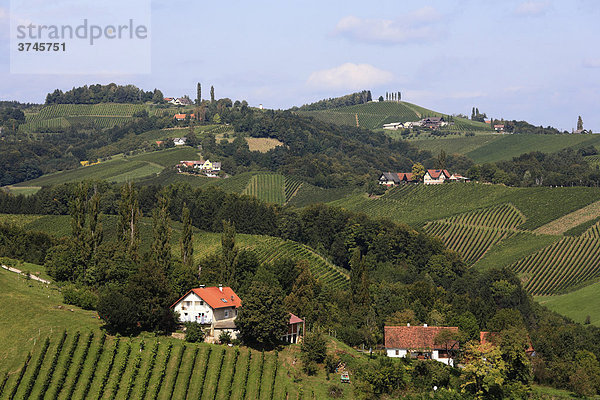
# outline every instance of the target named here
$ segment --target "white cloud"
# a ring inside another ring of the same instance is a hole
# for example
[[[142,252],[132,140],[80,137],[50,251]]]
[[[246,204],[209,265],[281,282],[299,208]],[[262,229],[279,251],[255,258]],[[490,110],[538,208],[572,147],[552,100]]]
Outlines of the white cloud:
[[[543,15],[548,9],[550,7],[550,3],[547,1],[527,1],[518,5],[514,11],[516,15],[525,16],[536,16]]]
[[[583,62],[583,66],[587,68],[600,68],[600,58],[596,58],[594,59],[585,59]]]
[[[309,77],[307,81],[308,85],[315,87],[330,89],[347,89],[354,90],[375,87],[391,82],[394,78],[392,73],[377,68],[369,64],[362,64],[346,63],[337,67],[313,72]]]
[[[417,10],[413,11],[395,19],[365,19],[354,16],[348,16],[341,19],[337,24],[335,30],[336,33],[351,39],[367,42],[389,44],[399,44],[413,42],[420,42],[433,40],[440,36],[439,28],[434,25],[441,19],[441,14],[433,7],[428,6]]]

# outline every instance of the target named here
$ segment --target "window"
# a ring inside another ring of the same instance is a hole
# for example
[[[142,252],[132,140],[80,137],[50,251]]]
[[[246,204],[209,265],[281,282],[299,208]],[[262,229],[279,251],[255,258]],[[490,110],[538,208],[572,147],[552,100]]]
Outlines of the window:
[[[228,318],[229,316],[229,310],[225,310],[224,312],[225,318]]]
[[[399,350],[395,350],[395,355],[399,355]]]

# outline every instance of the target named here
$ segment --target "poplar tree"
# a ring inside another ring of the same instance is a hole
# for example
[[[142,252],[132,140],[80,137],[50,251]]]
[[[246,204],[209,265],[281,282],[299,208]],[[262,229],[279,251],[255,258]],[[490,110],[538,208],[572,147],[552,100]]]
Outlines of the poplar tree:
[[[214,86],[211,86],[210,93],[211,99],[211,103],[214,103],[215,99]]]
[[[153,212],[153,232],[152,255],[155,265],[166,270],[169,268],[171,260],[171,250],[170,246],[171,230],[168,211],[169,201],[165,193],[161,193],[158,198],[158,202],[156,207]]]
[[[94,186],[94,193],[89,201],[88,208],[89,227],[88,229],[89,245],[91,249],[92,255],[95,255],[103,239],[103,227],[100,221],[100,195],[97,190],[97,186]]]
[[[86,212],[87,194],[88,190],[87,185],[83,183],[79,183],[75,189],[74,198],[71,203],[70,211],[71,217],[71,222],[72,234],[74,238],[80,245],[86,244],[85,235]]]
[[[180,242],[181,250],[182,261],[184,266],[191,266],[193,263],[193,237],[192,226],[191,222],[190,211],[185,202],[182,211],[182,219],[183,227],[182,234]]]
[[[197,96],[196,103],[197,105],[201,104],[202,99],[201,94],[201,84],[199,83],[197,83]]]
[[[119,205],[119,218],[118,231],[122,242],[125,247],[127,255],[134,261],[138,260],[139,241],[138,221],[141,215],[136,191],[131,181],[122,186],[121,191],[121,197]]]
[[[402,92],[398,91],[398,101],[401,101],[401,93]]]
[[[583,126],[582,117],[580,116],[578,116],[577,126],[577,130],[583,130]]]
[[[221,254],[223,266],[220,277],[223,283],[231,286],[235,280],[235,272],[237,254],[237,250],[235,246],[235,240],[236,232],[234,224],[232,222],[223,220],[223,231],[221,237],[222,252]]]

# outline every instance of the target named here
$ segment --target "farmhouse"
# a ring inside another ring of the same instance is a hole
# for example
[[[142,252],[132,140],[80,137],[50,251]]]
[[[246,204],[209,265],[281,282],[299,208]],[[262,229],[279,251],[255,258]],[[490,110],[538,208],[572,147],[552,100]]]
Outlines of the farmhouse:
[[[404,127],[404,124],[400,122],[395,122],[393,123],[388,123],[383,125],[383,129],[390,130],[397,130]]]
[[[170,307],[179,314],[179,322],[195,322],[211,327],[207,336],[214,337],[218,337],[221,333],[225,331],[230,333],[232,338],[237,338],[237,331],[235,324],[235,318],[237,317],[238,309],[242,304],[240,299],[230,287],[224,287],[220,285],[219,287],[203,287],[192,289],[188,292]]]
[[[417,181],[412,178],[412,173],[396,173],[386,172],[381,175],[379,179],[379,184],[390,186],[396,185],[402,183],[413,183]]]
[[[421,120],[421,125],[427,128],[434,129],[447,125],[447,123],[444,119],[443,117],[428,117]]]
[[[505,128],[505,125],[503,124],[495,124],[494,126],[494,130],[497,132],[503,132]]]
[[[447,179],[451,182],[468,182],[471,180],[467,177],[465,177],[459,174],[455,174],[457,173],[453,174]]]
[[[288,332],[280,338],[282,341],[288,343],[297,343],[304,334],[305,326],[305,321],[291,313],[290,314],[290,319],[288,323]]]
[[[428,169],[425,174],[423,178],[423,183],[427,185],[436,184],[442,184],[452,176],[447,170],[443,169],[444,170],[438,169]]]
[[[195,118],[195,114],[189,114],[179,113],[174,115],[174,119],[178,120],[176,121],[181,121],[185,120],[188,115],[189,115],[191,119]]]
[[[173,141],[175,146],[181,146],[186,144],[186,140],[188,140],[184,137],[180,138],[174,138]]]
[[[458,350],[459,344],[456,340],[451,340],[443,343],[439,343],[438,335],[447,329],[453,333],[458,333],[458,327],[428,327],[426,324],[422,326],[411,326],[408,324],[405,326],[384,326],[384,340],[386,351],[388,357],[407,357],[421,359],[430,359],[438,361],[450,366],[454,366],[454,361],[450,356],[449,352]]]

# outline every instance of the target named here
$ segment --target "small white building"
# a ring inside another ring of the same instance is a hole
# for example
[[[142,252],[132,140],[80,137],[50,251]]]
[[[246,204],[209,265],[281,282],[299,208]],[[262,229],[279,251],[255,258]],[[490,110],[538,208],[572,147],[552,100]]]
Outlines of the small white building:
[[[297,344],[304,335],[305,327],[305,321],[302,319],[291,313],[290,314],[290,319],[288,323],[288,330],[286,334],[281,337],[282,342]]]
[[[184,137],[180,137],[182,138],[174,138],[173,141],[174,145],[177,146],[181,146],[186,144],[187,139]]]
[[[433,169],[428,169],[423,177],[423,181],[425,185],[438,184],[442,184],[452,176],[447,170]]]
[[[408,324],[405,326],[384,326],[384,339],[386,351],[388,357],[407,357],[426,360],[430,359],[438,361],[448,365],[453,366],[454,362],[449,353],[458,350],[459,346],[458,342],[454,340],[449,341],[445,343],[437,343],[436,339],[440,333],[445,330],[449,330],[454,333],[458,333],[458,327],[428,327],[426,324],[422,326],[411,326]]]
[[[220,287],[203,287],[192,289],[188,292],[170,307],[179,314],[179,322],[196,322],[200,324],[210,326],[208,336],[217,338],[224,331],[230,332],[232,338],[236,338],[238,332],[235,325],[235,320],[237,316],[239,307],[241,307],[241,300],[230,287],[218,286]]]
[[[400,122],[396,122],[392,123],[388,123],[383,125],[383,129],[390,130],[396,130],[400,129],[404,127],[404,124]]]

